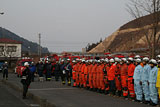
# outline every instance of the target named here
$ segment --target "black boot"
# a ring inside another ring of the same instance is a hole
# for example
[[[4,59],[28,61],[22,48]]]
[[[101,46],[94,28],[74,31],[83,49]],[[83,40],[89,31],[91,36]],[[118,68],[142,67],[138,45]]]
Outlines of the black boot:
[[[109,91],[106,90],[104,91],[105,95],[109,94]]]

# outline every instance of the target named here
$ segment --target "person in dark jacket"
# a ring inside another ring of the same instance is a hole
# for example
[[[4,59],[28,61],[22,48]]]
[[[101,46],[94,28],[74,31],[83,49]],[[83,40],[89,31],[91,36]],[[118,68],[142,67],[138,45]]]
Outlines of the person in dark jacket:
[[[36,69],[36,65],[35,67],[34,62],[32,62],[30,68],[30,69],[32,76],[32,82],[34,82],[34,80]]]
[[[56,68],[54,69],[55,79],[57,81],[59,81],[60,71],[60,65],[58,61],[56,61],[56,64],[52,67]]]
[[[65,66],[65,70],[66,78],[68,82],[68,86],[72,85],[71,84],[72,71],[72,67],[70,63],[70,59],[67,59],[67,62]]]
[[[22,73],[22,77],[21,82],[23,86],[23,99],[27,98],[26,97],[26,95],[28,91],[28,87],[30,86],[31,82],[32,76],[31,72],[29,68],[29,63],[28,62],[24,62],[26,63],[24,64],[26,68],[25,69]]]
[[[46,73],[46,81],[51,81],[51,75],[53,68],[53,67],[50,61],[46,61],[45,69]]]
[[[66,74],[65,73],[65,65],[64,60],[62,60],[60,66],[60,73],[63,86],[64,85],[66,81],[65,78]]]
[[[7,78],[5,79],[8,80],[8,64],[9,63],[5,62],[2,69],[3,73],[3,79]]]
[[[43,62],[41,60],[38,65],[37,63],[37,70],[39,77],[39,81],[43,82],[43,77],[44,67],[45,69]]]

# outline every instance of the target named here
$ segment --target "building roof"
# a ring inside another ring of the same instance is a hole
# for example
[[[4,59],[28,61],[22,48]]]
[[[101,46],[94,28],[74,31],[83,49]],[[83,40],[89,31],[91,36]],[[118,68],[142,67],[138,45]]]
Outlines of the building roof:
[[[17,44],[22,44],[22,42],[14,40],[7,38],[0,38],[0,43],[4,43]]]

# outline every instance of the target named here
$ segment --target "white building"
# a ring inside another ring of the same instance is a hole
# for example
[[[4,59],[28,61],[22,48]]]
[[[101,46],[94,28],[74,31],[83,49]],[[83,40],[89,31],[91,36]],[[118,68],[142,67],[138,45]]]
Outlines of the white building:
[[[10,58],[13,59],[11,60],[16,59],[21,57],[22,49],[22,42],[20,42],[18,41],[5,38],[0,38],[0,58],[2,61],[5,57],[6,60],[6,58]]]

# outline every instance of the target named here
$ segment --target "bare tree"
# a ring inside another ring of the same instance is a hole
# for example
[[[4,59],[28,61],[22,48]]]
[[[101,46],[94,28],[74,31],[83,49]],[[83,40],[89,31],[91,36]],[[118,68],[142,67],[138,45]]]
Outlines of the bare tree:
[[[159,32],[160,28],[159,24],[160,20],[160,0],[130,0],[128,4],[127,5],[127,11],[136,19],[138,19],[144,16],[149,15],[149,27],[145,28],[142,29],[144,33],[146,39],[150,52],[150,56],[151,58],[155,58],[156,54],[157,54],[156,52],[158,51],[158,47],[160,40],[160,36]],[[144,25],[143,21],[138,20],[137,26],[142,27],[142,25]]]

